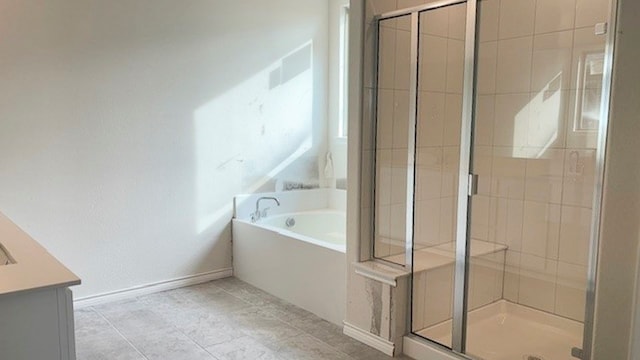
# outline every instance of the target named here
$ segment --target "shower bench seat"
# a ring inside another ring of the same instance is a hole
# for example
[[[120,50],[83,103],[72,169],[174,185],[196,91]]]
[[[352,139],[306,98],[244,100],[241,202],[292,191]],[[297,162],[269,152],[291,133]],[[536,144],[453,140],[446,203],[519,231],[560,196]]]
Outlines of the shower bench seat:
[[[438,245],[415,250],[413,254],[413,321],[413,329],[419,329],[429,327],[448,320],[452,317],[454,276],[455,268],[455,242],[450,242]],[[472,239],[470,248],[469,291],[469,310],[476,309],[502,299],[505,269],[505,259],[507,246],[501,244]],[[400,261],[404,255],[397,255],[385,259],[389,261]]]

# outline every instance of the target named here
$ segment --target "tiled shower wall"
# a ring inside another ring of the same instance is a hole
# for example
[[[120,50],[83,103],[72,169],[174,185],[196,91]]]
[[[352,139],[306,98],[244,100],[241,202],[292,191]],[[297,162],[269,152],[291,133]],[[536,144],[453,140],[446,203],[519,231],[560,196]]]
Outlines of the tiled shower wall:
[[[607,36],[595,34],[595,24],[606,21],[609,0],[485,0],[480,3],[481,23],[478,69],[474,172],[479,174],[479,195],[472,199],[472,238],[508,245],[503,297],[508,300],[566,317],[582,321],[583,317],[593,198],[598,109],[602,75],[602,56]]]

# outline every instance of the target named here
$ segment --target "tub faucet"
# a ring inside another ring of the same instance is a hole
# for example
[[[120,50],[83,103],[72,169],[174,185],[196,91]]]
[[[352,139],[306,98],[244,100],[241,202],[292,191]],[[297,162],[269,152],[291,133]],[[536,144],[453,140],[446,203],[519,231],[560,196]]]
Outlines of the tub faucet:
[[[251,221],[254,222],[258,221],[262,218],[267,216],[268,207],[263,209],[261,212],[260,207],[260,202],[263,200],[273,200],[278,205],[276,206],[280,206],[280,203],[278,199],[274,197],[261,197],[257,199],[256,204],[256,208],[255,212],[251,214]]]

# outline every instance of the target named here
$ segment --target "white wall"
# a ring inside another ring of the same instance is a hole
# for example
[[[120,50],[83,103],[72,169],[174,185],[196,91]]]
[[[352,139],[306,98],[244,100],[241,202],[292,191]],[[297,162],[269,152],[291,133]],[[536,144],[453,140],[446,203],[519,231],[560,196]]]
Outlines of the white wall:
[[[328,16],[327,2],[314,0],[200,0],[184,1],[162,0],[110,1],[88,0],[32,1],[0,0],[0,209],[83,279],[84,284],[74,290],[78,298],[174,278],[231,267],[230,226],[232,196],[236,194],[274,187],[272,177],[292,179],[317,179],[317,155],[326,145],[327,26]],[[312,62],[305,61],[304,52],[284,59],[300,48],[313,50]]]

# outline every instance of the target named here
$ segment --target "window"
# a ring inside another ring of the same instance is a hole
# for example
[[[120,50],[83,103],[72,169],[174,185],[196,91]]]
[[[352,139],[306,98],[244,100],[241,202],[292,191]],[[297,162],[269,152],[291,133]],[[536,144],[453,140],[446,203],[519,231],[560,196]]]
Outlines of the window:
[[[339,85],[338,114],[338,137],[347,137],[348,129],[348,64],[349,34],[349,6],[344,6],[341,11],[340,26],[339,72]]]

